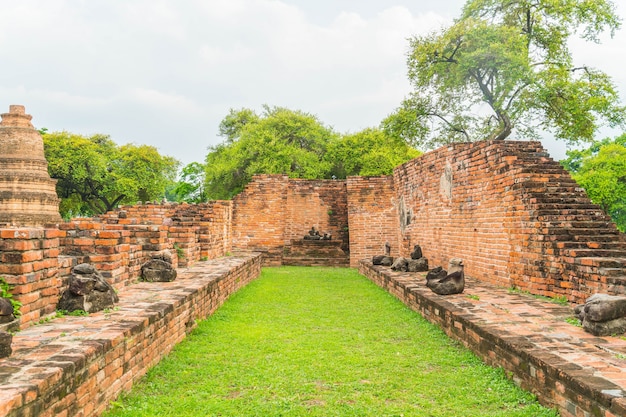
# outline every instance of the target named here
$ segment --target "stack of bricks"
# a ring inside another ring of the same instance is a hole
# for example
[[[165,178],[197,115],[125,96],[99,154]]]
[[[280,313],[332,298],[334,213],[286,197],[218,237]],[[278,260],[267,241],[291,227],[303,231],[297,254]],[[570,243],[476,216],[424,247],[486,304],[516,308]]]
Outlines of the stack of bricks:
[[[403,256],[408,256],[413,245],[420,244],[431,266],[446,266],[451,257],[464,258],[466,274],[482,281],[502,286],[519,288],[539,295],[565,297],[572,302],[582,302],[593,292],[626,293],[626,278],[624,274],[626,251],[619,232],[597,205],[592,204],[566,171],[550,158],[538,142],[483,142],[451,145],[426,154],[395,169],[394,177]]]
[[[347,193],[346,182],[342,180],[300,180],[290,179],[286,190],[285,233],[284,243],[287,247],[294,241],[301,241],[311,228],[315,227],[321,233],[327,233],[332,236],[332,240],[341,242],[340,247],[347,253],[349,249],[349,241],[347,207]]]
[[[213,259],[230,252],[232,248],[230,239],[231,231],[232,201],[211,201],[213,202],[203,203],[196,206],[190,206],[199,208],[195,216],[198,227],[198,242],[200,246],[200,258]]]
[[[381,177],[349,177],[347,181],[348,197],[348,208],[350,251],[350,267],[357,267],[360,260],[365,259],[371,259],[372,256],[384,254],[385,243],[389,243],[391,247],[391,256],[398,256],[399,252],[398,227],[399,229],[398,216],[395,201],[394,182],[391,176]]]
[[[64,237],[64,232],[57,229],[25,229],[0,229],[0,274],[12,288],[12,293],[15,299],[22,303],[20,326],[23,328],[50,314],[54,313],[60,292],[59,261],[59,252],[60,238]]]
[[[518,155],[515,183],[512,187],[517,201],[523,201],[530,215],[519,224],[515,237],[521,250],[515,253],[519,262],[510,265],[510,272],[516,285],[536,294],[565,297],[574,302],[584,302],[589,294],[598,293],[626,294],[626,241],[611,220],[598,205],[592,204],[584,191],[559,164],[546,156],[542,149],[532,150]]]
[[[254,177],[251,182],[247,184],[243,192],[234,197],[233,202],[232,227],[232,242],[233,248],[263,252],[265,256],[264,261],[266,265],[280,265],[282,261],[282,255],[285,237],[285,215],[287,195],[288,177],[283,175],[259,175]]]
[[[128,285],[132,278],[128,268],[131,254],[130,238],[131,234],[120,225],[109,225],[95,222],[90,219],[83,219],[60,224],[60,228],[64,232],[64,236],[61,240],[61,251],[62,255],[74,257],[77,263],[91,263],[103,275],[111,285],[118,289]],[[64,276],[62,289],[66,289],[68,276]]]

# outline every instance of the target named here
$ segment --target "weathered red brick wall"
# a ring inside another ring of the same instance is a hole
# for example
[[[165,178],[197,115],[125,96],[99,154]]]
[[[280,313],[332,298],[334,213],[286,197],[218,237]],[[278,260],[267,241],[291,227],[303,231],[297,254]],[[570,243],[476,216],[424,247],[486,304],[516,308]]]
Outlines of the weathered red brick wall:
[[[233,293],[260,275],[261,258],[258,253],[240,257],[227,257],[214,264],[187,270],[173,283],[141,283],[120,292],[119,311],[93,314],[88,317],[68,317],[56,320],[49,325],[35,326],[14,336],[13,342],[27,348],[13,353],[14,357],[5,358],[0,369],[0,415],[12,417],[25,416],[96,416],[102,414],[110,402],[126,391],[146,373],[148,369],[156,364],[195,327],[195,320],[208,317]],[[51,325],[57,322],[63,327],[63,333]]]
[[[301,241],[311,228],[315,227],[321,233],[330,233],[333,239],[342,242],[341,247],[347,252],[349,248],[346,181],[337,180],[297,180],[291,179],[288,184],[286,206],[285,236],[284,245],[290,245],[292,241]]]
[[[252,181],[246,185],[245,189],[233,199],[232,224],[232,246],[236,249],[259,251],[265,254],[264,262],[268,265],[280,265],[285,237],[286,218],[285,214],[286,208],[288,177],[283,175],[259,175],[254,177]]]
[[[593,204],[560,165],[549,157],[538,142],[484,142],[450,145],[425,154],[395,169],[394,176],[403,256],[408,256],[413,245],[419,244],[432,267],[440,265],[446,267],[451,257],[463,258],[467,274],[477,279],[503,286],[512,286],[549,297],[564,296],[573,302],[581,302],[594,292],[626,293],[626,277],[607,276],[606,267],[616,261],[606,258],[626,255],[623,245],[615,244],[621,239],[615,226],[599,207]]]
[[[0,229],[0,275],[13,287],[11,291],[15,299],[22,303],[20,324],[22,328],[55,311],[59,295],[61,280],[59,274],[59,238],[63,236],[63,232],[56,229]]]
[[[347,181],[348,203],[349,236],[350,240],[350,267],[356,267],[361,259],[371,259],[372,256],[384,254],[384,245],[388,242],[391,246],[391,256],[399,256],[400,251],[398,236],[398,218],[393,177],[389,176],[381,177],[349,177]]]
[[[333,240],[342,242],[341,247],[346,253],[349,249],[346,185],[345,181],[329,180],[294,180],[282,175],[257,175],[246,187],[244,191],[233,199],[232,242],[233,248],[260,251],[266,254],[266,264],[281,265],[284,251],[288,251],[292,241],[300,241],[313,226],[322,233],[330,233]]]

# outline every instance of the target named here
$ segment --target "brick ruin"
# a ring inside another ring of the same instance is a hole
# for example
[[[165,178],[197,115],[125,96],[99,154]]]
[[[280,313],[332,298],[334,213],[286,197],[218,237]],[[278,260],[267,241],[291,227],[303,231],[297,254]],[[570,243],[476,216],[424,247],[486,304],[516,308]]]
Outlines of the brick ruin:
[[[57,223],[61,220],[59,213],[59,200],[57,196],[55,186],[56,182],[49,177],[42,139],[39,133],[30,122],[32,116],[26,114],[24,106],[16,105],[11,105],[8,113],[1,114],[0,130],[0,227],[27,226],[40,226]]]
[[[120,293],[139,280],[141,266],[155,251],[168,250],[174,255],[174,267],[189,269],[202,260],[219,258],[234,252],[261,252],[264,265],[330,265],[359,267],[360,261],[382,253],[385,243],[391,244],[391,256],[409,256],[413,246],[419,243],[431,266],[446,265],[451,257],[463,257],[467,275],[482,282],[550,297],[566,297],[571,303],[581,303],[592,293],[626,294],[626,238],[558,163],[552,160],[538,142],[489,141],[449,145],[427,153],[394,169],[393,175],[377,177],[351,177],[346,180],[300,180],[281,175],[258,175],[231,201],[216,201],[198,204],[163,203],[126,206],[100,216],[61,222],[53,182],[47,175],[41,139],[21,106],[13,106],[0,125],[0,274],[13,288],[14,297],[23,304],[19,326],[23,329],[54,313],[59,296],[65,290],[72,266],[85,262],[93,264]],[[312,227],[332,236],[332,240],[305,242],[303,238]],[[255,272],[248,272],[244,281],[253,280]]]

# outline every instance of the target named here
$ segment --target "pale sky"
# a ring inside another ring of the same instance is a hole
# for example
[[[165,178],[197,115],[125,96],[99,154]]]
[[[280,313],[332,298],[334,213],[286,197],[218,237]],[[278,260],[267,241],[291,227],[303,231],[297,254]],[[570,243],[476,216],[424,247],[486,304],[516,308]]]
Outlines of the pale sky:
[[[10,104],[24,104],[35,126],[87,135],[98,133],[109,134],[116,143],[149,144],[184,163],[203,162],[210,145],[219,144],[218,125],[231,108],[248,107],[260,112],[265,104],[309,112],[340,133],[355,132],[376,125],[396,108],[410,91],[406,62],[409,36],[427,33],[448,24],[459,15],[464,1],[390,0],[22,0],[0,2],[0,112],[7,112]],[[626,29],[620,30],[612,40],[607,36],[602,45],[573,43],[576,60],[606,71],[618,85],[623,101],[626,96]],[[545,139],[544,144],[554,159],[563,159],[565,144]],[[626,18],[626,2],[617,0],[618,14]],[[622,133],[605,130],[604,136]]]

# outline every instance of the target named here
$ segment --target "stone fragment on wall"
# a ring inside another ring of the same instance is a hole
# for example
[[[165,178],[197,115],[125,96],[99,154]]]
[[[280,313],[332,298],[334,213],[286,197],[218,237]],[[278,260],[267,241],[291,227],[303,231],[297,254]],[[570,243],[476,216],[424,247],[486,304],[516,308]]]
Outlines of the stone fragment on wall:
[[[70,312],[80,310],[92,313],[112,307],[119,299],[113,288],[92,265],[84,263],[74,267],[69,282],[69,288],[65,291],[60,300],[57,309]]]

